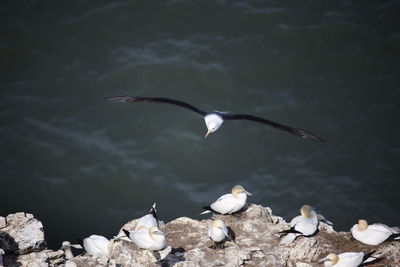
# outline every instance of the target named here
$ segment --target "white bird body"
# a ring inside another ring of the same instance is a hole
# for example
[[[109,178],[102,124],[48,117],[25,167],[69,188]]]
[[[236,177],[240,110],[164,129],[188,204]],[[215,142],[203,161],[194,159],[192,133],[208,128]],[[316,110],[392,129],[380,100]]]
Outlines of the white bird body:
[[[242,186],[238,185],[232,188],[232,193],[223,195],[219,198],[208,207],[204,207],[204,209],[208,209],[200,214],[210,213],[208,212],[214,212],[222,214],[231,214],[236,212],[240,210],[245,206],[247,198],[247,195],[251,195],[251,193],[247,192]]]
[[[100,256],[98,257],[104,256],[108,257],[109,253],[109,249],[108,248],[109,244],[109,240],[103,236],[97,235],[92,235],[83,240],[83,246],[87,253],[93,256]]]
[[[208,113],[208,114],[204,116],[205,123],[208,130],[208,131],[205,136],[206,137],[211,133],[212,133],[218,130],[222,124],[223,123],[223,119],[222,116],[217,113]]]
[[[164,249],[166,246],[166,241],[165,234],[162,232],[156,227],[152,227],[149,229],[143,226],[141,226],[136,230],[132,232],[127,232],[129,231],[124,230],[125,234],[132,240],[132,242],[136,244],[139,248],[149,250],[156,251]]]
[[[314,209],[308,205],[303,205],[301,209],[300,208],[301,215],[297,216],[291,220],[290,225],[291,229],[281,232],[287,234],[280,242],[280,244],[288,244],[292,242],[299,236],[311,236],[317,231],[319,220],[316,213]]]
[[[158,227],[158,223],[156,215],[156,203],[154,203],[148,214],[140,218],[136,225],[135,229],[136,231],[139,227],[143,226],[149,229],[149,228],[154,227]]]
[[[390,236],[400,234],[400,230],[399,227],[390,227],[384,224],[376,223],[370,225],[369,226],[365,220],[359,220],[359,223],[354,225],[351,229],[352,236],[357,240],[364,244],[371,245],[378,245],[387,240]],[[397,239],[399,238],[394,238]]]
[[[376,258],[372,256],[365,259],[365,254],[362,252],[346,252],[337,255],[333,253],[330,254],[326,257],[320,260],[319,262],[323,262],[325,267],[356,267],[364,263],[370,262],[376,260]]]
[[[229,237],[228,235],[228,231],[227,227],[223,221],[221,220],[214,220],[210,226],[208,230],[208,236],[211,237],[209,238],[215,242],[222,242],[225,238]]]
[[[83,249],[83,247],[81,245],[77,244],[72,244],[68,241],[63,241],[62,243],[62,247],[60,248],[64,251],[65,257],[66,259],[70,259],[74,257],[73,253],[72,252],[71,247],[73,247],[79,249]]]

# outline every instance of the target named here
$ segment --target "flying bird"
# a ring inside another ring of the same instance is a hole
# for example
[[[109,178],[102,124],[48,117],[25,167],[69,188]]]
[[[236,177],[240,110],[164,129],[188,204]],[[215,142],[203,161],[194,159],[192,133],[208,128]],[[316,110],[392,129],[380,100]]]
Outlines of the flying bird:
[[[325,141],[307,131],[300,129],[291,127],[260,117],[248,114],[232,114],[229,112],[214,111],[208,112],[202,110],[188,103],[179,100],[161,97],[138,97],[126,95],[127,96],[118,96],[106,98],[104,99],[108,100],[122,102],[136,102],[157,103],[161,103],[170,104],[182,107],[190,110],[194,112],[199,114],[204,117],[205,123],[208,130],[205,136],[206,138],[209,134],[213,133],[219,129],[225,120],[247,120],[265,124],[279,129],[301,137],[315,140],[320,141]]]

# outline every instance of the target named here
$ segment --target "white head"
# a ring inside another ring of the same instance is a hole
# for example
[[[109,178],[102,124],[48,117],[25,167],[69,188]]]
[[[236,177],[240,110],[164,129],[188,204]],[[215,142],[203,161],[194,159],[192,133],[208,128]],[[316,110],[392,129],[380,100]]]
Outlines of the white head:
[[[338,255],[334,254],[335,253],[331,253],[329,254],[324,258],[319,260],[320,263],[324,263],[324,266],[329,267],[336,265],[338,263],[339,259]]]
[[[204,118],[206,126],[208,130],[208,131],[205,136],[205,138],[211,133],[212,133],[218,130],[222,124],[223,122],[223,120],[221,116],[215,113],[209,113],[211,114],[207,114]]]

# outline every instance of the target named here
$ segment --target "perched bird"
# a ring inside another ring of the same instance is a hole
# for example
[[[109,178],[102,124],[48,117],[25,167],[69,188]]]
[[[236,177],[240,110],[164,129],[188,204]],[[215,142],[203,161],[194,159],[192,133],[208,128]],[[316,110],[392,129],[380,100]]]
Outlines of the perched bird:
[[[139,227],[143,226],[147,228],[156,227],[158,227],[158,221],[156,211],[156,203],[154,203],[148,214],[140,218],[135,228],[136,231]]]
[[[324,140],[304,130],[295,128],[278,123],[264,118],[252,115],[246,114],[230,114],[230,112],[225,112],[217,111],[207,112],[200,109],[192,105],[185,102],[179,100],[161,97],[146,97],[124,96],[116,96],[114,97],[104,98],[107,100],[122,102],[140,102],[159,103],[163,103],[175,105],[188,109],[199,114],[204,117],[205,123],[208,130],[205,136],[206,137],[211,133],[217,131],[225,120],[247,120],[265,124],[304,138],[308,138],[320,141],[324,141]]]
[[[109,250],[108,248],[109,244],[109,240],[103,236],[97,235],[91,235],[83,240],[83,246],[87,253],[93,256],[97,256],[99,257],[104,256],[108,257],[109,255]]]
[[[137,230],[130,232],[124,229],[123,230],[125,234],[132,242],[136,244],[139,248],[154,251],[163,250],[166,246],[166,241],[165,234],[162,232],[156,227],[147,228],[144,226],[140,226]]]
[[[62,243],[62,247],[60,248],[64,251],[65,257],[66,259],[70,259],[74,257],[73,253],[72,252],[71,247],[73,247],[77,249],[83,249],[83,247],[79,244],[72,244],[68,241],[63,241]]]
[[[223,221],[218,219],[212,222],[208,230],[208,235],[209,237],[212,241],[212,248],[219,248],[224,245],[222,244],[225,240],[229,240],[234,242],[233,238],[229,235],[229,232],[227,227]]]
[[[364,244],[371,245],[378,245],[383,242],[389,238],[396,239],[396,240],[400,239],[400,227],[388,227],[387,225],[376,223],[369,225],[366,220],[361,219],[351,229],[352,236],[357,240]]]
[[[240,210],[246,205],[247,195],[251,196],[252,194],[247,191],[240,185],[235,185],[232,189],[230,194],[226,194],[222,196],[210,205],[202,208],[206,210],[199,214],[205,214],[211,212],[219,214],[232,214]]]
[[[362,253],[364,252],[347,252],[339,254],[331,253],[324,258],[320,259],[318,263],[324,263],[324,267],[356,267],[362,264],[374,261],[378,259],[377,257],[372,254],[375,252],[373,252],[366,254]]]
[[[312,236],[317,230],[319,220],[314,208],[308,205],[303,205],[300,210],[301,215],[298,216],[292,219],[290,223],[290,229],[279,232],[279,234],[286,236],[280,241],[280,244],[288,244],[292,242],[299,236]]]

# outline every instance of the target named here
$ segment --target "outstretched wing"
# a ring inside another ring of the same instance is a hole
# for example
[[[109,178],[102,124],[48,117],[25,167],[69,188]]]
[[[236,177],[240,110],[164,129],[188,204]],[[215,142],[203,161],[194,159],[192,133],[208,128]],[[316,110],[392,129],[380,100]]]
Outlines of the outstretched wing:
[[[299,136],[303,138],[308,138],[313,139],[319,141],[324,141],[324,140],[304,130],[295,128],[278,123],[273,121],[256,116],[247,114],[222,114],[223,119],[226,120],[248,120],[257,122],[269,125],[270,126],[283,130],[295,135]]]
[[[105,98],[105,100],[109,100],[121,102],[137,102],[158,103],[163,103],[170,104],[182,107],[188,109],[197,113],[203,116],[205,116],[207,112],[203,111],[196,107],[192,105],[182,101],[174,99],[159,97],[138,97],[126,95],[127,96],[117,96],[113,97]]]

